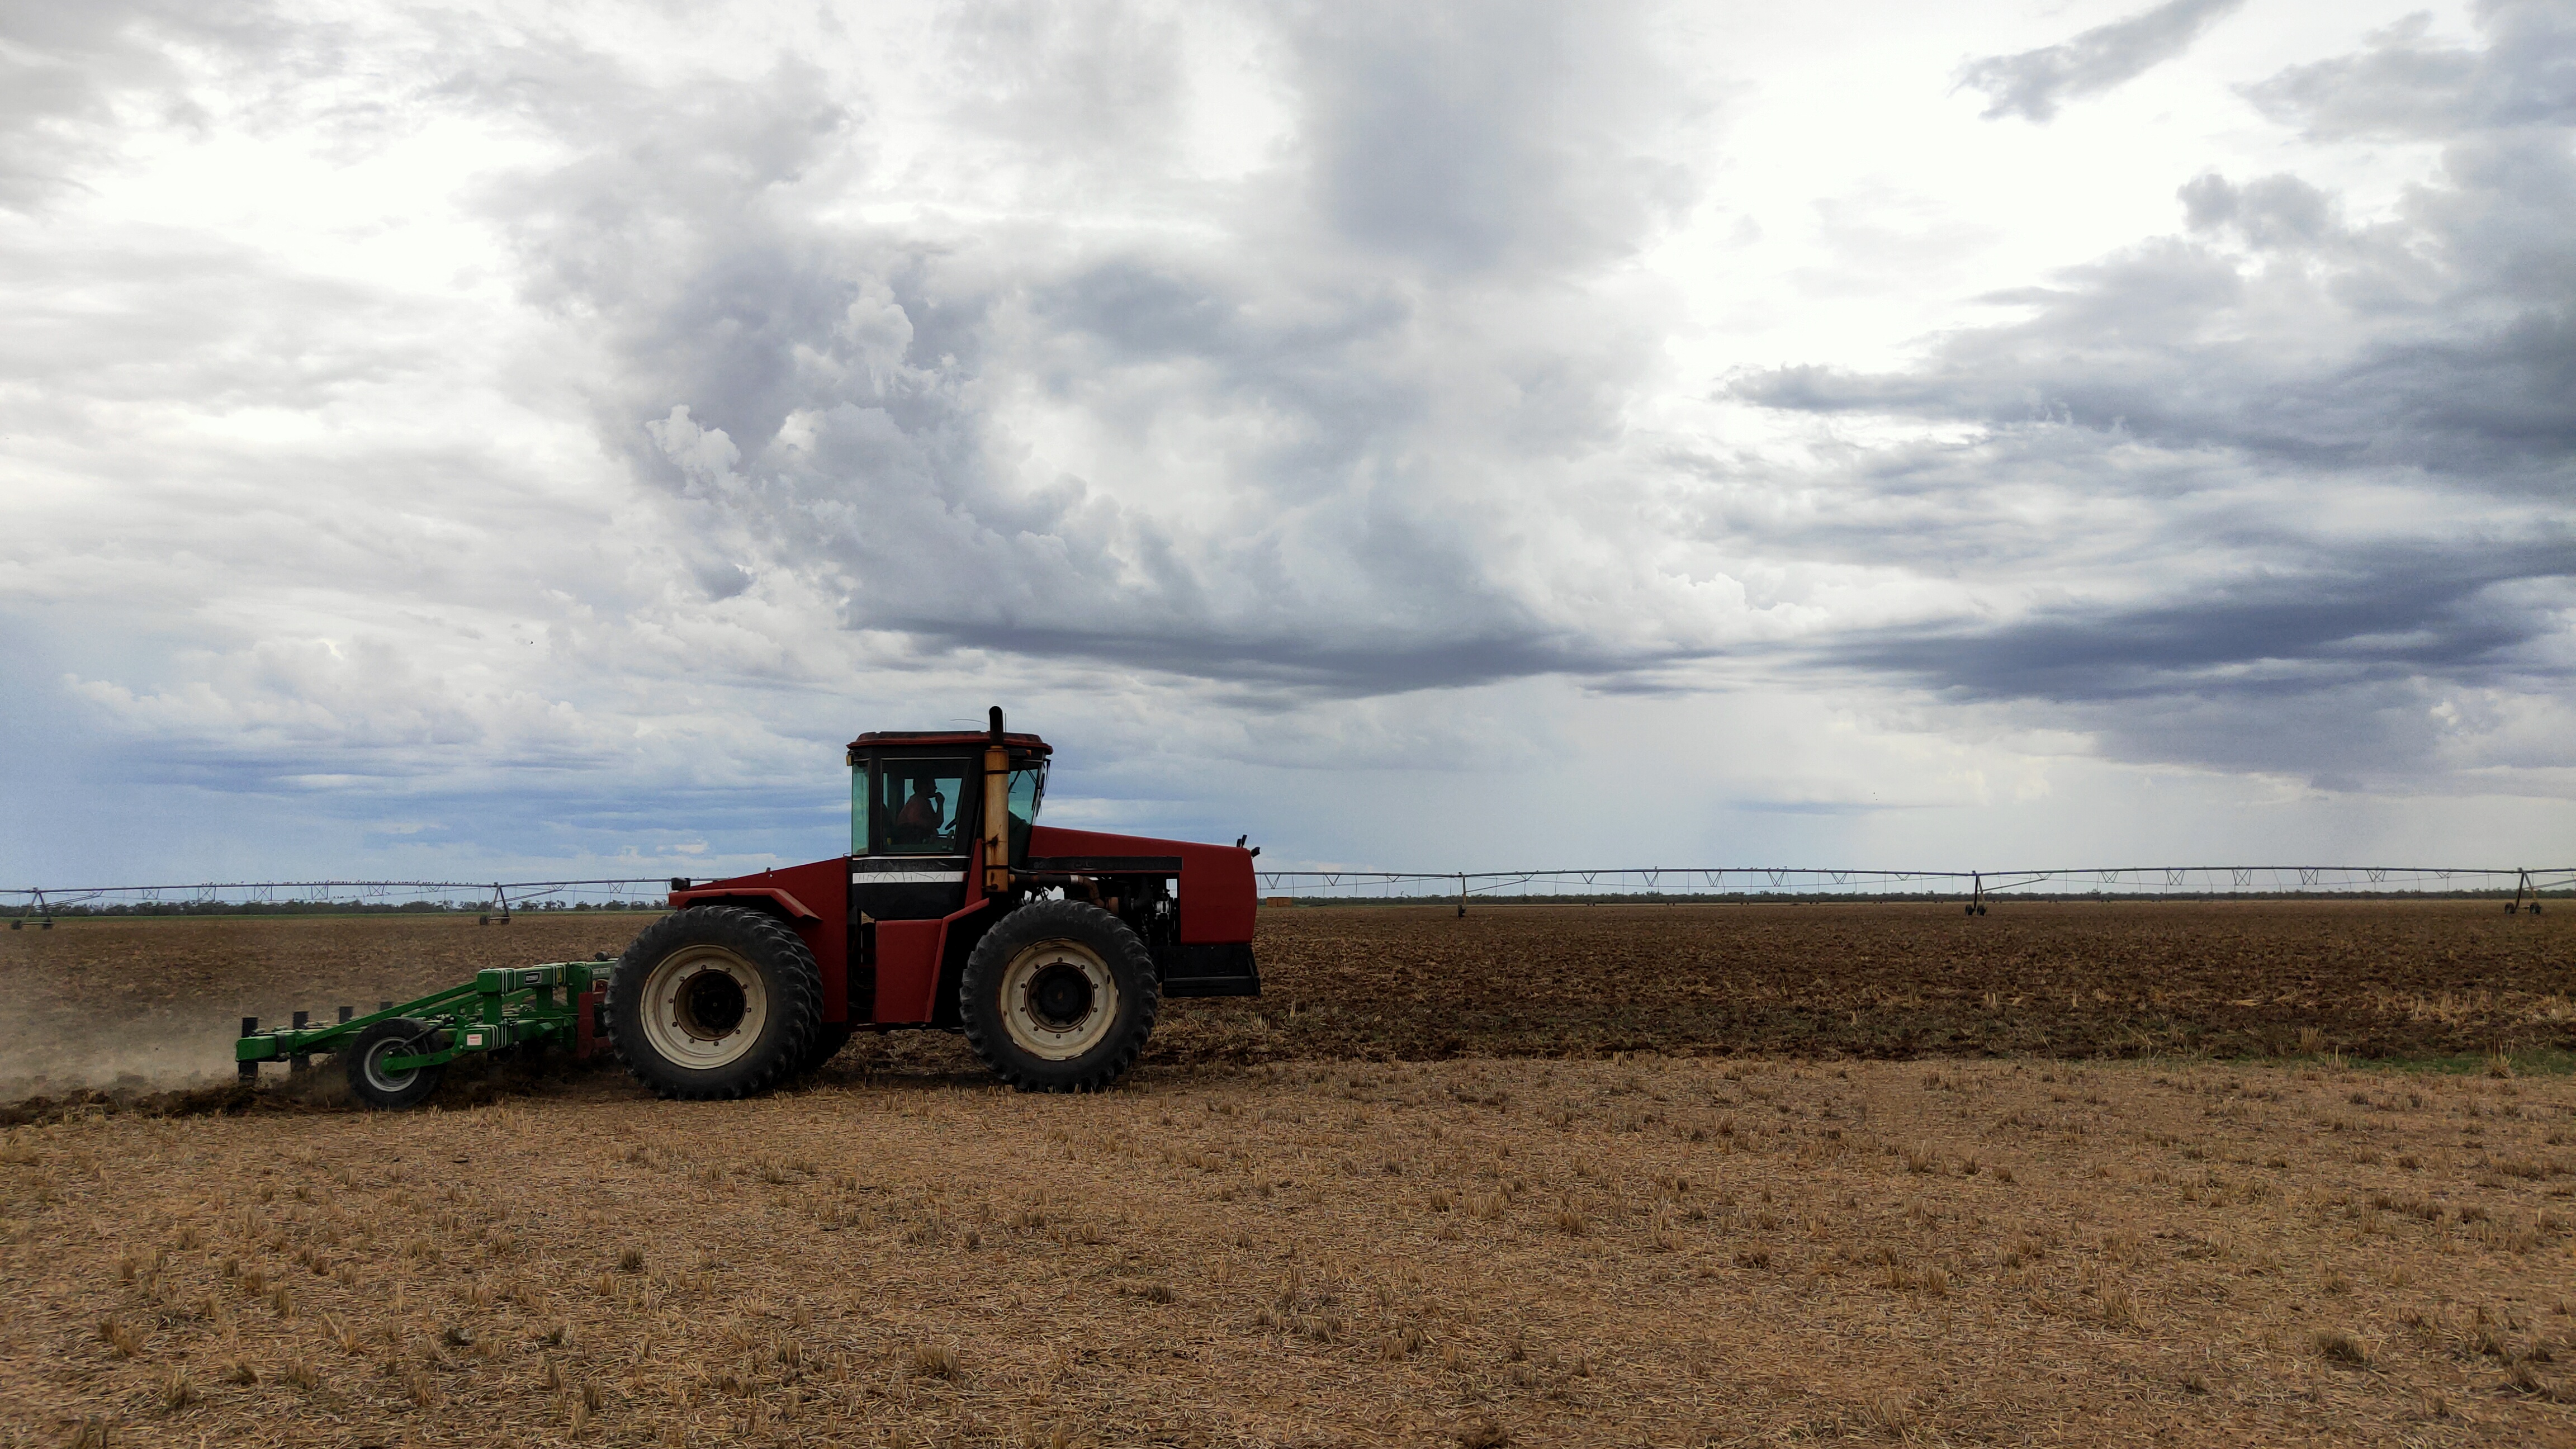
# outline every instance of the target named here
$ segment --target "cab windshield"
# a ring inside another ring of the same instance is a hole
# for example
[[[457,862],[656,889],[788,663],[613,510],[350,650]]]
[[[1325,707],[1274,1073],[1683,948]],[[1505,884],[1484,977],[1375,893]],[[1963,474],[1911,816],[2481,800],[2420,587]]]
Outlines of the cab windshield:
[[[1015,826],[1023,828],[1034,823],[1040,807],[1045,787],[1047,768],[1045,762],[1033,766],[1012,771],[1007,807]]]
[[[851,767],[851,854],[964,854],[972,846],[964,827],[973,805],[969,783],[980,777],[972,762],[960,759],[901,760],[881,759]],[[1011,772],[1007,806],[1015,859],[1026,852],[1026,834],[1038,816],[1046,786],[1047,763],[1043,762]]]
[[[1016,863],[1025,861],[1028,853],[1028,839],[1042,801],[1046,776],[1046,763],[1041,762],[1033,766],[1012,771],[1008,799],[1008,822],[1010,859]]]

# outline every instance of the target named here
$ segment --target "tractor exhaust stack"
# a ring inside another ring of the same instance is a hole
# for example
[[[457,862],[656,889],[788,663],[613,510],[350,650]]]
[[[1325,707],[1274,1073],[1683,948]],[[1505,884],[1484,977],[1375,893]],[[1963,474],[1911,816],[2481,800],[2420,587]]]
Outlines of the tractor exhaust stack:
[[[989,710],[989,732],[984,757],[982,827],[984,867],[984,894],[988,897],[1002,897],[1012,890],[1011,878],[1008,804],[1010,784],[1010,760],[1005,738],[1004,712],[998,704]]]

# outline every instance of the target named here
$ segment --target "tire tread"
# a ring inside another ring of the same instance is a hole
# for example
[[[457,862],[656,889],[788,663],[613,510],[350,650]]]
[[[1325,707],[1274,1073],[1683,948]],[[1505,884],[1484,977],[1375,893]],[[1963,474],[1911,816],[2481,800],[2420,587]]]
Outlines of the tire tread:
[[[1141,1054],[1159,1015],[1160,993],[1158,977],[1145,944],[1122,920],[1098,907],[1080,901],[1052,900],[1022,904],[987,931],[971,952],[960,982],[960,1026],[968,1044],[1000,1079],[1017,1090],[1031,1092],[1097,1092],[1105,1089],[1130,1069]],[[1110,1050],[1077,1075],[1059,1079],[1031,1073],[1008,1045],[1006,1031],[977,1007],[978,989],[1029,943],[1064,935],[1111,948],[1117,956],[1107,964],[1120,976],[1121,992],[1133,991],[1137,1010],[1130,1027]]]
[[[813,1052],[817,1033],[823,1028],[821,974],[808,947],[786,924],[765,913],[736,906],[700,905],[677,911],[646,927],[627,948],[613,977],[605,1011],[608,1040],[617,1059],[637,1081],[667,1100],[729,1100],[763,1093],[800,1074]],[[671,1077],[657,1069],[660,1059],[644,1048],[631,1052],[620,1023],[650,966],[678,944],[731,934],[756,964],[774,964],[783,1026],[779,1042],[747,1065],[736,1063],[705,1080]]]

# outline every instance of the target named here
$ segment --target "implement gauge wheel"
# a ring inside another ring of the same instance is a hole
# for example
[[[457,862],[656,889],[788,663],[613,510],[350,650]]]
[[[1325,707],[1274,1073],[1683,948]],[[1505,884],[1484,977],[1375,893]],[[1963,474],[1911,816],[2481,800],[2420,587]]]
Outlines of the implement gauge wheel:
[[[1005,916],[977,942],[963,971],[960,990],[961,1019],[967,1041],[999,1077],[1022,1091],[1097,1091],[1105,1088],[1134,1063],[1153,1027],[1159,1007],[1159,988],[1150,956],[1140,939],[1118,917],[1081,901],[1051,900],[1027,904]]]
[[[775,917],[739,907],[705,904],[669,914],[640,932],[621,959],[610,983],[606,1005],[611,1044],[630,1073],[661,1096],[693,1100],[736,1098],[768,1090],[806,1067],[822,1026],[820,972],[804,941]]]
[[[397,1072],[386,1069],[384,1063],[392,1058],[435,1050],[443,1046],[441,1034],[432,1023],[409,1019],[392,1019],[375,1024],[360,1032],[344,1055],[348,1082],[353,1095],[373,1108],[398,1111],[415,1105],[433,1093],[444,1075],[444,1065],[420,1066]]]

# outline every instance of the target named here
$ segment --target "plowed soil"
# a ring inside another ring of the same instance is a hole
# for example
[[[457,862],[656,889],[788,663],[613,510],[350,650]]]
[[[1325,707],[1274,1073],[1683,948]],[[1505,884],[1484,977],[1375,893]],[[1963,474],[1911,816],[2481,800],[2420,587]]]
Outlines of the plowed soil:
[[[1797,1062],[1697,1058],[1149,1068],[1106,1097],[1023,1097],[968,1078],[831,1070],[802,1090],[742,1103],[658,1103],[597,1077],[502,1105],[398,1115],[62,1117],[0,1139],[0,1445],[247,1445],[1078,1446],[1683,1446],[1792,1443],[2543,1446],[2576,1443],[2575,1089],[2565,1077],[2408,1076],[2307,1065]]]
[[[2011,1054],[2093,1057],[2194,1054],[2234,1057],[2326,1050],[2373,1058],[2576,1047],[2576,912],[2508,917],[2493,903],[2282,902],[2059,904],[2006,901],[1971,919],[1954,906],[1839,904],[1735,906],[1474,906],[1463,920],[1444,908],[1286,908],[1261,913],[1259,946],[1266,996],[1257,1009],[1212,1012],[1224,1022],[1190,1050],[1254,1056],[1552,1054],[1648,1049],[1875,1057]]]
[[[1263,1000],[1170,1003],[1143,1064],[1106,1097],[1032,1098],[997,1089],[946,1035],[867,1037],[794,1090],[746,1103],[660,1103],[611,1070],[534,1077],[524,1063],[461,1067],[429,1111],[351,1111],[332,1074],[137,1099],[148,1082],[224,1075],[235,1020],[424,993],[479,968],[616,951],[642,922],[631,916],[104,921],[0,935],[0,1061],[53,1096],[0,1110],[0,1441],[0,1445],[663,1445],[1296,1446],[1713,1445],[1781,1442],[2576,1445],[2576,1081],[2516,1071],[2571,1044],[2567,921],[2458,904],[2002,905],[1982,919],[1916,906],[1297,908],[1262,913]],[[2466,1055],[2470,1075],[2353,1069],[2335,1052]]]
[[[1581,1055],[1633,1050],[1874,1058],[2002,1054],[2065,1057],[2350,1055],[2368,1058],[2576,1050],[2576,911],[2509,917],[2491,903],[2292,902],[2053,904],[2005,901],[1983,918],[1932,905],[1576,906],[1374,907],[1264,909],[1256,943],[1266,990],[1261,1000],[1169,1002],[1146,1062],[1163,1065],[1325,1058],[1432,1059],[1463,1055]],[[538,913],[486,928],[467,917],[67,919],[56,931],[0,932],[0,1099],[81,1087],[164,1085],[223,1074],[240,1016],[268,1019],[413,996],[463,980],[476,969],[620,951],[644,920],[630,914]],[[948,1038],[907,1034],[857,1044],[855,1061],[967,1065]]]

